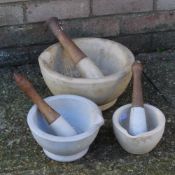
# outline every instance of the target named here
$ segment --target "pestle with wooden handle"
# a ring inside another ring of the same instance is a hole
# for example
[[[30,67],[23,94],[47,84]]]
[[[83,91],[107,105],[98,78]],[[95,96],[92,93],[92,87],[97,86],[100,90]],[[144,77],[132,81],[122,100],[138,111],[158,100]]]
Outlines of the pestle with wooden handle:
[[[140,61],[136,61],[132,66],[133,80],[133,86],[132,101],[132,105],[130,113],[129,126],[129,133],[134,136],[141,134],[147,131],[147,124],[145,112],[144,108],[144,104],[142,86],[142,75],[143,67]]]
[[[63,29],[59,22],[58,18],[54,17],[51,17],[47,22],[48,25],[52,32],[56,37],[60,43],[69,54],[71,58],[76,66],[82,77],[87,78],[102,78],[103,76],[102,72],[100,70],[83,52],[72,40],[63,30]]]
[[[25,77],[18,73],[14,73],[14,78],[16,82],[16,83],[23,92],[31,99],[34,104],[36,104],[38,108],[45,118],[49,124],[49,126],[54,133],[55,135],[62,136],[71,136],[76,135],[76,132],[70,124],[58,113],[52,108],[42,99],[34,88],[33,86]]]

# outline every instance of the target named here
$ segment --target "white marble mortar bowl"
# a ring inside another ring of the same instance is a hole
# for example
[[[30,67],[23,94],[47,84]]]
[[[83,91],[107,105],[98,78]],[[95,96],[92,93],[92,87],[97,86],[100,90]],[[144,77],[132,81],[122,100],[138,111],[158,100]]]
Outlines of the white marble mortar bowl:
[[[131,51],[124,46],[116,42],[110,40],[97,38],[81,38],[77,39],[74,39],[74,41],[84,52],[100,69],[104,75],[104,78],[94,79],[89,79],[81,78],[78,72],[73,64],[67,64],[65,50],[61,47],[59,43],[52,45],[41,53],[39,57],[39,63],[41,72],[43,76],[45,82],[50,90],[54,95],[63,94],[73,94],[82,96],[86,97],[90,99],[100,106],[102,110],[104,110],[112,106],[117,100],[119,96],[123,93],[127,86],[130,80],[132,75],[131,71],[131,67],[135,59]]]
[[[37,105],[33,105],[29,112],[27,116],[27,122],[31,131],[33,136],[37,142],[43,149],[44,153],[50,158],[57,161],[64,162],[70,162],[78,159],[85,155],[88,151],[89,147],[96,137],[100,128],[104,123],[104,119],[103,119],[101,111],[97,105],[93,102],[83,97],[72,95],[58,95],[56,96],[49,97],[45,99],[45,100],[49,105],[63,116],[74,128],[78,134],[70,137],[65,137],[53,135],[50,129],[48,124],[45,120],[41,115],[36,106]]]
[[[128,133],[129,121],[129,116],[130,112],[131,104],[128,104],[121,107],[116,110],[113,116],[112,123],[113,121],[113,127],[114,133],[118,141],[123,148],[125,150],[130,153],[135,154],[144,154],[149,152],[154,148],[155,148],[158,143],[162,137],[163,133],[164,133],[165,123],[165,117],[163,113],[157,108],[153,106],[148,104],[144,104],[145,111],[147,119],[148,132],[146,132],[136,136],[133,136]]]

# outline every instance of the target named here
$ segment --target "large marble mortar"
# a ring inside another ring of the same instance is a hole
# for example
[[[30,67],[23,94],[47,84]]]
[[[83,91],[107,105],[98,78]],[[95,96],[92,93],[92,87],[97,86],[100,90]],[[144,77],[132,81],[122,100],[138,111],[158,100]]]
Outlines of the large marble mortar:
[[[102,110],[104,110],[112,106],[116,102],[118,98],[125,90],[130,80],[132,75],[131,70],[131,66],[134,61],[134,57],[130,50],[124,46],[116,42],[110,40],[97,38],[77,38],[79,39],[74,39],[74,41],[94,63],[98,66],[104,75],[104,78],[95,79],[91,79],[81,78],[76,68],[70,60],[68,55],[63,48],[59,43],[52,45],[42,52],[39,58],[39,63],[42,75],[47,85],[50,90],[54,95],[63,94],[73,94],[83,96],[88,98],[93,101],[100,106]]]

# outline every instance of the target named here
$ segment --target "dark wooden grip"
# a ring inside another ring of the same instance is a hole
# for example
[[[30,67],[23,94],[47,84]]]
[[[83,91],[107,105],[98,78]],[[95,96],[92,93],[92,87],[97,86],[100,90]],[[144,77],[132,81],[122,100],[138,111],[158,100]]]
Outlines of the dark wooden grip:
[[[143,67],[141,63],[140,62],[136,62],[132,65],[133,81],[133,86],[132,101],[132,106],[134,107],[138,106],[143,107],[144,105],[143,95],[142,84],[142,75]]]
[[[53,34],[54,34],[61,44],[69,54],[76,65],[81,59],[82,59],[86,57],[87,57],[80,49],[72,40],[69,36],[65,34],[65,33],[60,25],[58,18],[54,17],[50,18],[47,22],[47,23]]]
[[[18,73],[14,73],[14,78],[16,82],[16,83],[23,92],[31,99],[34,104],[36,104],[41,113],[42,113],[48,122],[50,124],[57,119],[60,115],[61,114],[59,114],[53,109],[42,99],[34,88],[33,86],[25,77]]]

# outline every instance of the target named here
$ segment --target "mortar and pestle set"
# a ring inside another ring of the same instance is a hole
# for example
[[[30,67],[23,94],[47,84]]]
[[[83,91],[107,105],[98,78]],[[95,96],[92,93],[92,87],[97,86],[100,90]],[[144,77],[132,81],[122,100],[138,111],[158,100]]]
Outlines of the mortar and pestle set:
[[[43,149],[46,155],[52,159],[63,162],[69,162],[79,159],[87,153],[89,147],[96,137],[100,128],[105,123],[100,109],[104,110],[110,107],[116,102],[118,97],[124,92],[131,78],[133,71],[133,94],[132,105],[129,104],[117,109],[113,116],[113,126],[116,137],[123,148],[130,153],[139,154],[147,153],[154,148],[161,138],[164,131],[165,122],[165,118],[162,112],[158,109],[150,105],[144,105],[141,84],[141,79],[142,67],[141,63],[135,62],[133,54],[124,46],[118,43],[109,40],[96,38],[86,38],[71,40],[64,32],[57,18],[50,18],[47,23],[53,33],[60,42],[51,46],[42,53],[39,58],[39,63],[42,75],[46,83],[50,90],[55,96],[49,97],[43,100],[38,94],[30,82],[20,74],[15,73],[14,77],[17,84],[24,93],[31,98],[36,105],[32,106],[28,114],[27,119],[28,124],[33,136],[37,142]],[[89,59],[86,55],[90,57]]]

